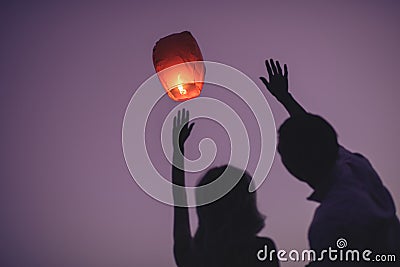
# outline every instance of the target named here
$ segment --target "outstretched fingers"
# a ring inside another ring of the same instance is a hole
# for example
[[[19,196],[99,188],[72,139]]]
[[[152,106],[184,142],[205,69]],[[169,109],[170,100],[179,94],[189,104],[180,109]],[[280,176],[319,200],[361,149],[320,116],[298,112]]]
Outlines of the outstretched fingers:
[[[182,110],[178,110],[178,112],[176,116],[174,116],[173,121],[173,126],[174,128],[187,127],[193,127],[193,122],[190,126],[188,125],[189,121],[189,110],[186,110],[184,107]]]
[[[279,61],[274,61],[273,59],[265,60],[265,64],[269,75],[271,77],[275,75],[281,75],[287,77],[288,75],[287,66],[288,65],[284,64],[284,71],[282,71],[282,68]],[[267,86],[268,82],[265,78],[264,78],[259,77]]]
[[[267,69],[267,71],[270,77],[273,76],[273,73],[270,65],[268,60],[265,60],[265,64]]]
[[[191,123],[189,126],[189,110],[188,110],[184,113],[185,115],[185,117],[182,123],[185,126],[183,127],[187,127],[188,129],[188,133],[190,136],[190,133],[194,125],[194,123]]]
[[[273,59],[270,59],[270,62],[272,70],[274,75],[278,74],[278,72],[275,64]]]
[[[276,63],[278,74],[283,75],[281,66],[280,65],[279,61],[276,61]]]
[[[185,110],[186,109],[183,109],[185,116],[184,120],[183,121],[184,124],[188,123],[189,119],[189,110],[186,110],[186,113]]]
[[[287,66],[288,65],[284,64],[284,77],[287,78],[288,78],[288,71]]]

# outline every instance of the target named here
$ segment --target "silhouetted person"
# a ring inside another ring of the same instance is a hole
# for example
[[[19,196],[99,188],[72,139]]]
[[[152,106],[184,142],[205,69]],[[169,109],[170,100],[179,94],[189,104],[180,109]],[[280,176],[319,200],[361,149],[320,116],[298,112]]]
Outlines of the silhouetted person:
[[[311,266],[359,266],[372,265],[362,260],[362,252],[366,249],[373,251],[367,257],[374,261],[375,254],[397,254],[395,263],[372,262],[372,264],[380,266],[400,266],[399,254],[400,246],[400,226],[392,197],[367,159],[358,153],[353,153],[338,144],[336,132],[328,122],[319,116],[307,113],[294,99],[288,91],[288,72],[285,64],[283,73],[278,60],[275,64],[272,59],[265,62],[269,78],[260,77],[269,91],[289,112],[290,118],[285,121],[279,129],[278,153],[280,153],[282,162],[289,172],[299,180],[306,183],[315,190],[308,199],[321,203],[315,212],[309,231],[308,236],[311,249],[320,252],[327,248],[338,249],[337,240],[343,237],[347,242],[347,246],[342,248],[345,253],[347,249],[358,249],[360,253],[360,263],[338,260],[334,261],[326,260],[322,262],[315,261]],[[328,258],[326,254],[324,259]]]
[[[276,249],[272,239],[256,236],[264,226],[264,217],[259,212],[256,205],[256,193],[247,192],[251,181],[249,174],[231,166],[223,166],[209,170],[201,179],[198,186],[205,185],[214,181],[223,174],[234,179],[240,175],[240,179],[233,189],[221,198],[208,204],[197,207],[198,223],[198,228],[193,238],[190,231],[188,208],[174,206],[174,228],[173,232],[174,242],[174,256],[178,267],[206,267],[263,266],[280,266],[275,254],[269,262],[270,255],[264,262],[257,259],[257,252],[266,245],[269,251]],[[189,124],[189,111],[178,112],[178,116],[174,118],[173,135],[173,144],[174,150],[172,170],[172,180],[175,185],[185,186],[185,174],[183,168],[184,143],[190,134],[194,124]],[[185,190],[184,189],[174,189],[173,194],[175,203],[187,203]],[[207,192],[196,189],[196,203],[205,203],[201,200],[207,199]]]

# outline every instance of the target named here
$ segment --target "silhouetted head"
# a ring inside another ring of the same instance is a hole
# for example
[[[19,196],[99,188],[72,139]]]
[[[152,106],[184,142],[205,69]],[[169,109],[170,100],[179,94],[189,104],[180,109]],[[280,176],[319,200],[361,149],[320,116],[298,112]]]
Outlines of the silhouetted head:
[[[238,183],[223,197],[211,203],[197,207],[197,211],[199,223],[199,227],[196,233],[196,237],[197,241],[202,240],[209,240],[227,237],[240,239],[241,237],[254,236],[264,227],[264,216],[260,214],[257,208],[256,197],[255,191],[250,194],[249,189],[252,178],[248,173],[234,167],[225,165],[220,167],[214,168],[208,171],[201,179],[197,186],[205,185],[216,180],[227,170],[225,174],[227,178],[237,179],[240,176]],[[196,200],[203,199],[205,192],[198,189],[196,192]]]
[[[309,114],[297,117],[291,117],[284,122],[278,131],[279,135],[278,149],[283,163],[290,173],[300,180],[305,182],[314,188],[331,170],[337,158],[338,150],[337,134],[331,125],[320,116]]]

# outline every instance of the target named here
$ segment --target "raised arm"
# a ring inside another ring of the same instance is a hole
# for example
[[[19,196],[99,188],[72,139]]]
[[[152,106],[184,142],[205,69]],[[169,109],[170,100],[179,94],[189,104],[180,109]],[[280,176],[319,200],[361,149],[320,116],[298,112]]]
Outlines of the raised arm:
[[[194,123],[189,124],[189,111],[182,110],[178,112],[178,115],[174,117],[173,130],[173,147],[174,151],[173,155],[172,176],[172,180],[173,184],[181,186],[181,188],[174,188],[173,191],[174,202],[177,204],[187,204],[187,198],[185,189],[184,154],[184,144],[189,136],[194,124]],[[174,210],[174,227],[173,231],[174,245],[174,255],[177,266],[181,267],[183,266],[188,267],[192,266],[191,262],[193,258],[192,256],[193,252],[192,238],[190,230],[188,207],[180,207],[175,205]]]
[[[291,95],[288,90],[288,71],[287,66],[288,65],[284,64],[284,71],[283,73],[279,61],[276,61],[276,65],[273,59],[269,59],[271,61],[265,60],[265,63],[269,77],[269,81],[264,77],[259,77],[265,85],[269,92],[283,105],[290,115],[291,117],[296,116],[300,116],[306,114],[305,110]]]

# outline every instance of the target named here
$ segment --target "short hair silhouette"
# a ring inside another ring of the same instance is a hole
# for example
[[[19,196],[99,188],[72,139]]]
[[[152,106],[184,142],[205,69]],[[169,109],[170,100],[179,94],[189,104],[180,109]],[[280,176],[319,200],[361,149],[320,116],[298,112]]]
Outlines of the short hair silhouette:
[[[195,235],[195,244],[201,247],[209,245],[206,244],[224,242],[224,246],[230,240],[239,240],[244,237],[255,236],[264,226],[264,221],[265,217],[258,211],[256,197],[256,192],[249,192],[249,187],[252,182],[251,176],[246,172],[232,166],[225,165],[223,166],[214,168],[208,171],[199,181],[198,186],[206,185],[216,180],[227,170],[228,175],[234,179],[236,175],[241,175],[240,179],[233,189],[221,198],[211,203],[197,207],[197,211],[199,223],[198,229]],[[196,190],[196,200],[204,198],[204,191]]]
[[[332,169],[337,158],[339,145],[338,146],[337,135],[334,129],[326,120],[319,116],[307,113],[303,115],[291,117],[284,122],[279,129],[278,134],[279,134],[278,149],[283,163],[290,173],[302,181],[306,182],[313,187]]]

